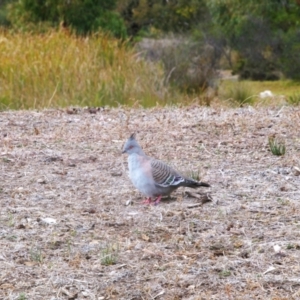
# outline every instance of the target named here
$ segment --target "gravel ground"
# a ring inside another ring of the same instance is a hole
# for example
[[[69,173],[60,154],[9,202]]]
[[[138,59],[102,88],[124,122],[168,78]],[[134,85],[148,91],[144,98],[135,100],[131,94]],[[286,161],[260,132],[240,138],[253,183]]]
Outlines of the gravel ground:
[[[300,299],[300,154],[300,109],[293,107],[243,108],[229,109],[192,106],[183,108],[125,109],[83,109],[28,111],[9,111],[0,113],[0,249],[0,299],[98,299],[274,299]],[[137,139],[147,154],[170,164],[186,174],[197,174],[201,180],[211,184],[211,188],[195,190],[180,188],[157,206],[142,206],[142,195],[134,189],[128,177],[126,155],[121,155],[122,146],[132,132],[137,132]],[[268,140],[270,136],[286,144],[285,156],[275,156],[269,151]],[[205,198],[212,200],[203,204]]]

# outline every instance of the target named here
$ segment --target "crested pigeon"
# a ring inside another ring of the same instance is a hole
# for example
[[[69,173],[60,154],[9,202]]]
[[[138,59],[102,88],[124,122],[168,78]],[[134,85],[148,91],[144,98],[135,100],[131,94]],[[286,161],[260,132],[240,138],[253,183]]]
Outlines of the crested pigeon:
[[[195,188],[203,186],[204,187],[211,187],[207,183],[195,181],[195,180],[183,176],[177,171],[161,161],[149,157],[145,154],[135,138],[135,134],[132,134],[126,142],[123,149],[122,153],[127,153],[128,155],[129,176],[134,186],[143,194],[148,198],[142,203],[150,204],[153,198],[155,205],[159,203],[162,197],[171,194],[176,189],[181,186]]]

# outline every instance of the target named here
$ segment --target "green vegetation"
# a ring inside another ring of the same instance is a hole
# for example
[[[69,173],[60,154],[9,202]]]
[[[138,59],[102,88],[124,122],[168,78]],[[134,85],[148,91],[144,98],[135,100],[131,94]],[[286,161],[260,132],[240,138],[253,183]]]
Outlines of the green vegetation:
[[[191,170],[189,175],[188,173],[188,177],[192,178],[193,180],[200,181],[201,179],[200,175],[200,171],[199,168],[197,171]]]
[[[293,105],[298,105],[299,101],[298,89],[300,77],[300,32],[299,28],[300,2],[292,0],[282,1],[265,1],[251,0],[241,4],[240,0],[182,0],[178,1],[144,0],[78,0],[70,1],[2,0],[0,4],[0,64],[0,109],[38,108],[77,105],[99,106],[108,105],[140,105],[147,107],[156,105],[197,103],[207,105],[219,100],[215,97],[218,90],[220,99],[235,105],[254,105],[262,100],[255,96],[266,90],[271,90],[276,97],[267,100],[273,102],[284,101]],[[229,87],[231,83],[223,83],[218,87],[216,83],[218,69],[229,68],[243,80],[258,80],[262,82],[252,82],[250,88],[247,81]],[[151,41],[145,42],[145,37],[152,37]],[[273,84],[272,80],[281,80]]]
[[[117,9],[125,21],[128,31],[132,36],[142,32],[149,31],[149,28],[155,28],[164,32],[187,32],[195,30],[199,25],[199,21],[204,24],[209,17],[208,9],[206,5],[206,0],[192,0],[176,1],[148,0],[119,0],[117,3]]]
[[[180,94],[165,87],[163,70],[159,65],[147,62],[139,58],[134,51],[129,48],[127,44],[100,34],[95,34],[85,38],[76,36],[62,30],[63,31],[52,31],[45,34],[16,33],[10,34],[6,32],[1,32],[0,45],[0,57],[1,65],[0,80],[1,92],[0,97],[1,109],[21,109],[76,105],[99,106],[107,105],[116,106],[120,104],[131,105],[142,105],[146,107],[153,106],[157,103],[164,105],[179,101],[192,101],[187,98],[183,100]]]
[[[197,81],[199,86],[204,87],[207,79],[213,79],[213,74],[208,72],[206,76],[201,72],[206,64],[199,65],[194,74],[200,74],[190,83],[194,85],[193,94],[188,89],[185,74],[183,70],[185,61],[176,51],[173,57],[166,55],[164,60],[165,70],[160,62],[151,62],[144,60],[126,43],[99,33],[85,37],[76,35],[64,30],[53,30],[43,34],[25,33],[2,31],[0,35],[0,59],[1,63],[0,82],[1,89],[0,98],[0,109],[20,109],[52,107],[81,106],[99,107],[107,105],[111,106],[124,105],[140,105],[147,107],[162,105],[197,103],[210,105],[214,98],[204,101],[203,95],[199,97],[200,91],[196,89]],[[291,81],[269,82],[253,82],[247,81],[243,83],[227,80],[221,82],[219,89],[219,98],[223,100],[234,99],[238,105],[246,104],[255,104],[256,98],[252,97],[269,88],[274,94],[291,96],[295,94],[298,89],[298,82]],[[296,104],[297,97],[293,96],[288,102]],[[187,45],[186,51],[187,55],[193,48]],[[173,61],[175,64],[175,70],[170,69]],[[181,82],[181,89],[177,88]],[[179,78],[181,73],[184,78]],[[185,71],[189,73],[189,67]]]
[[[222,80],[219,85],[219,96],[222,101],[225,101],[231,99],[235,99],[235,94],[246,94],[240,99],[245,99],[249,97],[250,103],[251,105],[260,104],[263,102],[266,104],[271,103],[275,105],[281,103],[286,100],[289,104],[297,105],[297,98],[300,102],[299,92],[299,88],[300,82],[291,80],[269,81],[255,81],[245,80],[241,81],[233,80]],[[266,101],[259,98],[258,95],[262,92],[267,90],[271,90],[275,97]],[[237,105],[240,102],[236,102]]]
[[[222,91],[220,97],[224,100],[234,105],[240,106],[247,105],[252,105],[254,104],[257,97],[255,93],[252,90],[250,85],[244,82],[234,82],[236,83],[232,84]]]
[[[221,271],[220,270],[219,275],[222,279],[223,278],[230,276],[231,276],[231,272],[229,270],[225,270],[225,269]]]
[[[203,41],[196,42],[191,40],[178,39],[178,40],[173,39],[168,46],[156,47],[156,51],[160,52],[159,57],[163,65],[165,73],[165,78],[166,82],[179,89],[181,92],[191,94],[195,93],[200,94],[208,88],[217,77],[218,57],[208,45]]]
[[[118,256],[119,248],[119,246],[117,245],[107,245],[101,252],[101,264],[107,266],[111,265],[116,264]]]
[[[286,148],[284,143],[279,141],[275,138],[273,137],[269,137],[269,146],[271,151],[273,155],[280,156],[284,155],[286,151]]]
[[[116,6],[116,0],[84,0],[62,1],[57,0],[47,1],[24,0],[22,1],[15,1],[10,5],[8,7],[8,19],[13,28],[35,30],[42,30],[46,28],[62,26],[74,29],[77,34],[85,34],[100,30],[112,33],[114,36],[122,38],[126,37],[126,29],[123,20],[114,9]]]
[[[264,1],[254,0],[247,1],[241,5],[241,0],[225,0],[223,1],[206,1],[210,11],[212,21],[215,26],[218,35],[223,37],[223,45],[231,50],[235,50],[238,54],[238,58],[236,62],[230,62],[233,68],[242,79],[267,80],[274,80],[278,79],[283,75],[289,78],[300,79],[299,51],[300,47],[299,22],[300,12],[300,3],[294,0],[280,1],[274,1],[268,0]],[[228,58],[230,61],[230,54]]]
[[[40,263],[43,261],[43,257],[41,249],[37,247],[32,247],[30,251],[30,257],[32,261]]]
[[[23,292],[21,293],[20,293],[17,299],[18,300],[27,300],[28,299],[25,293]]]
[[[287,98],[287,102],[292,105],[295,105],[296,106],[300,104],[300,95],[299,91],[297,94],[295,91],[295,93],[288,96]]]

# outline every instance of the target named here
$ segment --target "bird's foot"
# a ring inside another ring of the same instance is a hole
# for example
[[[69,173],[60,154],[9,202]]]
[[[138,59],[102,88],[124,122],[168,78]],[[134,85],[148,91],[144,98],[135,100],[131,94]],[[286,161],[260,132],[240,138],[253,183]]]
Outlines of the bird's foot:
[[[158,196],[154,202],[154,205],[158,205],[162,197],[161,195],[159,196]]]
[[[143,203],[141,204],[150,205],[151,203],[151,198],[149,198],[151,197],[147,198],[141,202]]]

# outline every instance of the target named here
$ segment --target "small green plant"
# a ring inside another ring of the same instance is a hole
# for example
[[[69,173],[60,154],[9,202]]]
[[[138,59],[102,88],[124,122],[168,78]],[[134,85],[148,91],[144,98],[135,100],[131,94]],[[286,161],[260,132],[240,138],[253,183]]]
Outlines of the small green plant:
[[[227,277],[231,275],[231,272],[228,270],[221,270],[223,271],[219,272],[219,276],[222,277]]]
[[[6,236],[6,239],[10,241],[16,241],[17,240],[17,236],[13,235],[10,235]]]
[[[284,142],[281,142],[277,140],[277,139],[273,137],[269,137],[269,146],[271,151],[273,155],[280,156],[284,155],[286,151],[286,148]]]
[[[20,293],[17,299],[18,300],[26,300],[29,298],[27,298],[25,293],[23,292],[21,293]]]
[[[13,227],[15,223],[13,214],[11,213],[9,213],[8,216],[8,225],[9,227]]]
[[[189,177],[196,181],[200,181],[201,176],[200,178],[200,172],[199,170],[195,171],[193,169],[190,173],[190,176]]]
[[[11,161],[11,160],[5,157],[1,159],[3,160],[2,161],[6,163],[10,163]]]
[[[30,256],[31,260],[36,262],[41,263],[43,259],[42,254],[42,253],[41,249],[37,248],[31,248],[30,252]]]
[[[116,264],[118,256],[119,248],[120,247],[116,244],[112,244],[114,245],[107,245],[101,252],[101,264],[107,266]]]
[[[290,204],[289,200],[286,200],[281,198],[277,198],[278,203],[280,203],[282,205],[289,205]]]
[[[300,104],[300,93],[295,93],[293,94],[289,96],[288,95],[287,101],[289,104],[294,105],[296,106]]]

